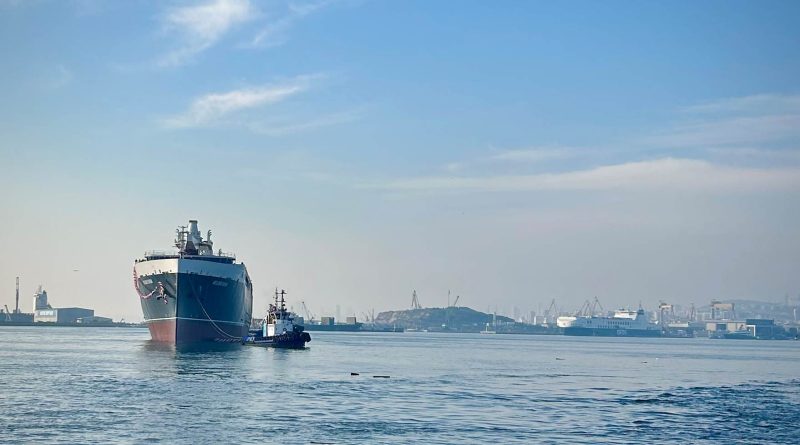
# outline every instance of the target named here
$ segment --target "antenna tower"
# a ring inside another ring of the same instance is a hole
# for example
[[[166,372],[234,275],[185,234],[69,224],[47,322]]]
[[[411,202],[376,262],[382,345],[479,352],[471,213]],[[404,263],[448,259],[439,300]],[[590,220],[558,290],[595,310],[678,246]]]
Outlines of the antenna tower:
[[[16,314],[20,313],[19,304],[19,277],[16,277],[16,301],[14,313]]]

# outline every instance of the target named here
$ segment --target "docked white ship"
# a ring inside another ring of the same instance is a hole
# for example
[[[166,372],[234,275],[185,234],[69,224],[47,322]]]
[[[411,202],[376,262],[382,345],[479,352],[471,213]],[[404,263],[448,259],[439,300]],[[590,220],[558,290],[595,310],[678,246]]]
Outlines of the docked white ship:
[[[635,311],[622,309],[615,311],[614,316],[580,316],[558,317],[557,322],[558,327],[563,328],[565,335],[580,336],[608,336],[631,337],[658,337],[662,335],[661,328],[656,324],[650,322],[643,309]]]

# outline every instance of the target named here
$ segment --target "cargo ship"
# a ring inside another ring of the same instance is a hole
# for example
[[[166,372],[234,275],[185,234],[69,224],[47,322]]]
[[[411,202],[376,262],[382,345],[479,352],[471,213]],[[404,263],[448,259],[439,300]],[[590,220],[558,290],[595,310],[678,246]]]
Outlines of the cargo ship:
[[[306,331],[327,331],[350,332],[361,332],[363,324],[356,321],[355,317],[347,317],[347,322],[345,323],[336,322],[335,317],[322,317],[320,321],[312,320],[304,321],[304,326]]]
[[[135,262],[133,273],[134,286],[140,300],[145,322],[149,329],[153,341],[175,344],[206,342],[240,342],[248,333],[252,312],[252,283],[244,264],[236,261],[235,255],[213,250],[210,230],[204,239],[198,228],[197,220],[190,220],[188,226],[180,226],[176,231],[175,246],[178,250],[169,252],[151,251]]]
[[[662,337],[662,329],[656,324],[650,323],[643,309],[640,308],[636,311],[622,309],[615,311],[614,316],[593,316],[559,317],[558,323],[559,327],[563,327],[563,334],[573,336],[599,336],[622,337]]]

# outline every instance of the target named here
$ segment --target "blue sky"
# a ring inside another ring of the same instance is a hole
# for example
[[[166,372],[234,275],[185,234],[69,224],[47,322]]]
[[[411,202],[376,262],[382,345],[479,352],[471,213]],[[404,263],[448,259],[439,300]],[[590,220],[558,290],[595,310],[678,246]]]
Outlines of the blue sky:
[[[555,298],[568,311],[596,295],[609,306],[655,305],[658,300],[702,304],[713,298],[779,298],[799,292],[800,234],[796,227],[800,209],[800,6],[797,2],[450,2],[328,1],[296,2],[225,0],[193,2],[0,1],[0,185],[3,303],[13,303],[13,276],[21,275],[25,310],[35,285],[44,284],[56,304],[91,306],[112,317],[141,318],[130,282],[131,261],[146,249],[168,248],[174,227],[193,217],[216,232],[217,244],[244,259],[259,290],[257,304],[265,304],[269,289],[281,285],[320,313],[391,309],[407,306],[414,287],[425,305],[444,305],[448,288],[477,309],[534,310]]]

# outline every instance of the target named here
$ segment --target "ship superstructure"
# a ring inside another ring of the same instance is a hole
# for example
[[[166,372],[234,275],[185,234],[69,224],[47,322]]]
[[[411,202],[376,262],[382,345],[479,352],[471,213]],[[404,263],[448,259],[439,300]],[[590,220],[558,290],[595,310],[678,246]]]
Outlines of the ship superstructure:
[[[247,334],[252,314],[252,283],[244,264],[236,261],[235,255],[213,250],[210,230],[203,239],[196,220],[190,220],[188,226],[180,226],[176,231],[175,246],[178,250],[170,252],[156,251],[145,252],[144,258],[135,262],[133,274],[135,288],[139,296],[145,321],[155,342],[184,343],[209,341],[226,342],[238,342]]]

